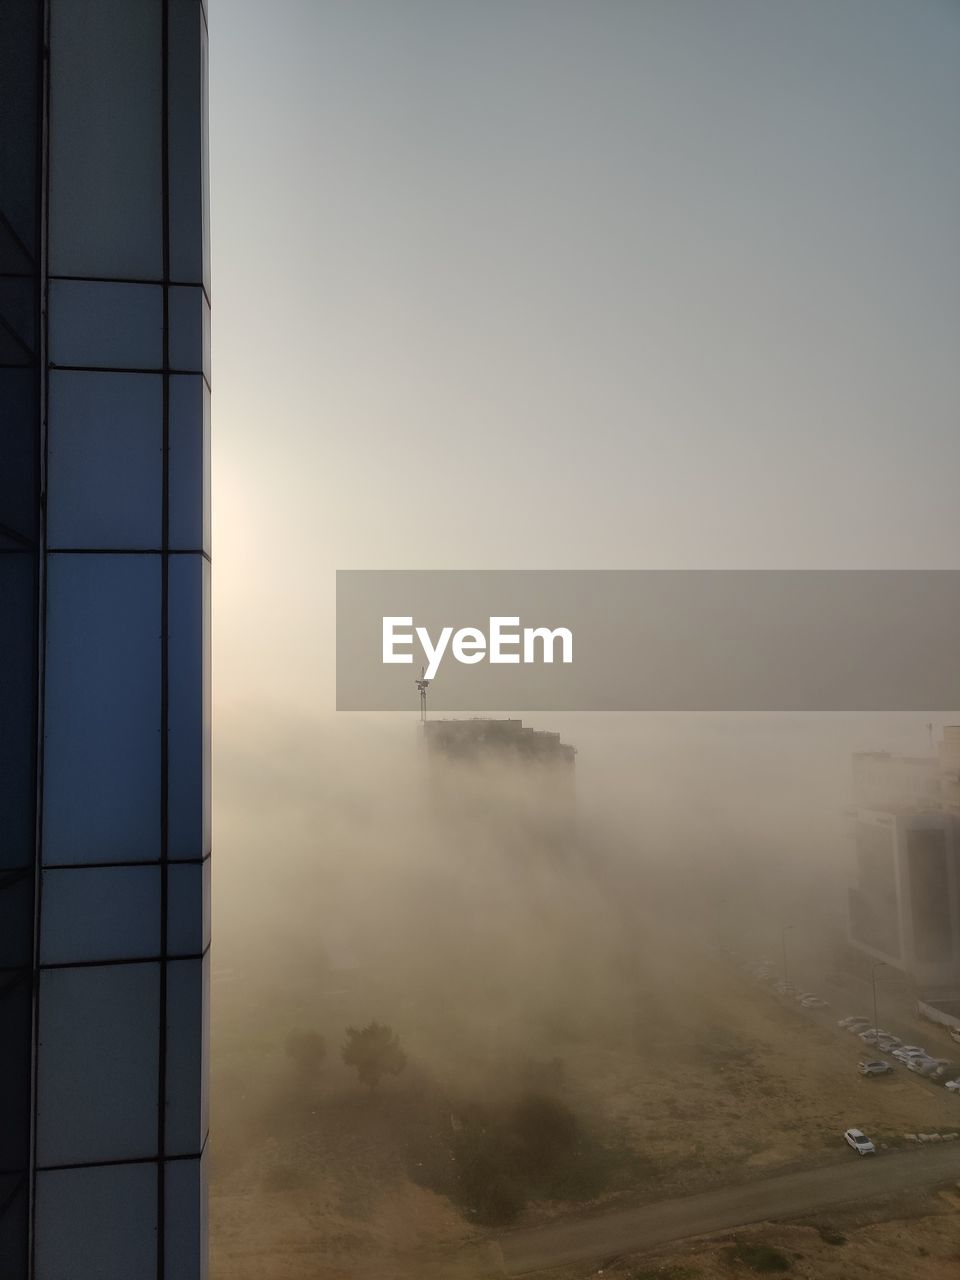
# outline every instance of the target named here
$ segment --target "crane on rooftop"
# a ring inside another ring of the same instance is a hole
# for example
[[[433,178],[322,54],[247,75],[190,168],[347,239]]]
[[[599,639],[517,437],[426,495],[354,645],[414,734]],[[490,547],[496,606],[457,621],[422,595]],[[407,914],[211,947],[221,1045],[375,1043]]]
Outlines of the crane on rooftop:
[[[420,717],[422,723],[427,721],[426,707],[427,691],[431,681],[425,678],[425,668],[422,666],[420,675],[415,682],[419,691],[420,703]]]

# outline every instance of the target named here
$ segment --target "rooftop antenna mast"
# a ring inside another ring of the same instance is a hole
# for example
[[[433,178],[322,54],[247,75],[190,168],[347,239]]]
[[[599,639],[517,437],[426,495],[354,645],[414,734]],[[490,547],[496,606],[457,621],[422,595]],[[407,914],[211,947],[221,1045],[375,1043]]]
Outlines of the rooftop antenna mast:
[[[422,723],[425,723],[427,718],[426,709],[427,690],[431,682],[425,678],[425,668],[422,667],[420,677],[415,682],[419,691],[420,705],[420,718]]]

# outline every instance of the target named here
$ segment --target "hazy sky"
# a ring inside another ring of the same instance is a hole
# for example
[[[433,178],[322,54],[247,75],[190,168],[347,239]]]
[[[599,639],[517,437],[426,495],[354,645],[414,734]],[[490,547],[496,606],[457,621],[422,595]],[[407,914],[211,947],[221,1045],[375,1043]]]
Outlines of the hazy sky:
[[[217,702],[255,695],[285,702],[314,689],[319,710],[331,706],[333,570],[338,567],[960,567],[960,246],[960,76],[960,6],[953,0],[249,0],[213,0],[210,26]]]

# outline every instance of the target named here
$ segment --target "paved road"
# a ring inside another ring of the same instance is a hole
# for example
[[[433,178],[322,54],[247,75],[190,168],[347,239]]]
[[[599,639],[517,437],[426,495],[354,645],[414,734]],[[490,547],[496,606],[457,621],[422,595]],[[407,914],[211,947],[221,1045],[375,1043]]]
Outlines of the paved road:
[[[960,1141],[906,1152],[859,1158],[851,1152],[850,1161],[816,1170],[776,1176],[760,1181],[591,1217],[564,1221],[505,1234],[498,1239],[504,1273],[509,1277],[557,1266],[652,1249],[669,1242],[762,1221],[794,1218],[827,1208],[869,1199],[902,1190],[934,1185],[960,1177]]]

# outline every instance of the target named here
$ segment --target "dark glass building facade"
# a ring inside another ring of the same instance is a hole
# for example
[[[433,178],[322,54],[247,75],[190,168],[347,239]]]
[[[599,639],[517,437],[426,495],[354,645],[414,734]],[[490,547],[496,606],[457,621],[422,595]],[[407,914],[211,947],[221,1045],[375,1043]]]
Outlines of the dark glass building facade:
[[[0,832],[0,1270],[3,1280],[192,1280],[205,1274],[210,822],[209,799],[209,268],[206,142],[206,11],[198,0],[4,0],[0,14]]]

